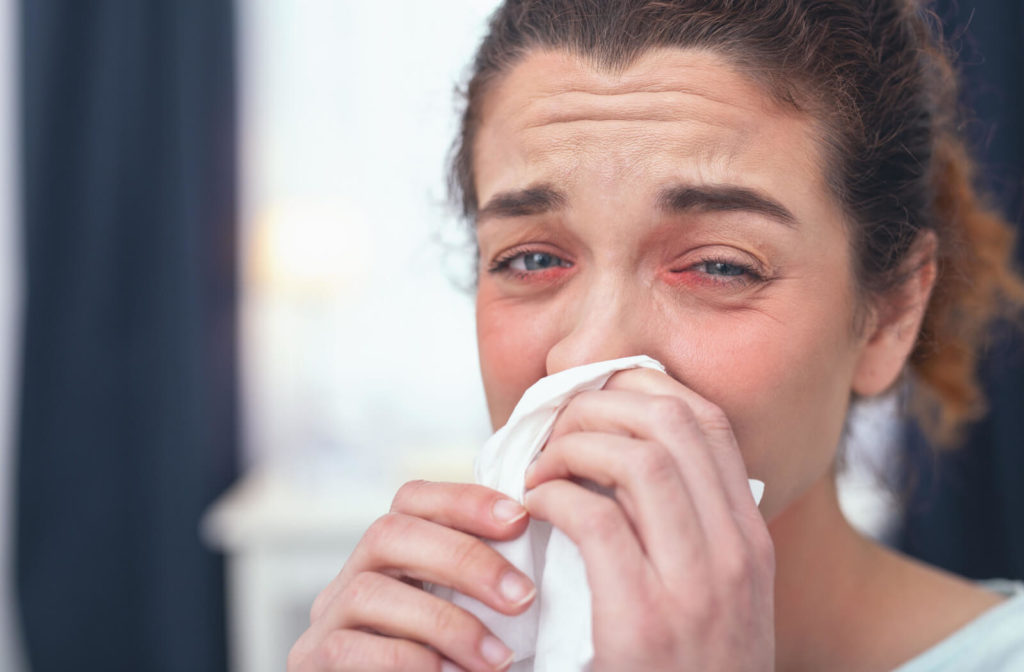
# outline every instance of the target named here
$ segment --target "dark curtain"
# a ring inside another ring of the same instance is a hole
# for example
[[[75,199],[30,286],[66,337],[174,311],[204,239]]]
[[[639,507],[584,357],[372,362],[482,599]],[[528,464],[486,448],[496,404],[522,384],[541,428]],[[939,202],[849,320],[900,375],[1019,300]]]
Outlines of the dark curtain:
[[[920,433],[911,427],[908,439],[909,477],[914,486],[899,544],[906,551],[932,563],[973,578],[1024,578],[1024,337],[1008,328],[1000,330],[983,364],[982,376],[991,411],[988,417],[971,428],[966,444],[960,451],[935,457]],[[1024,2],[956,2],[945,1],[936,5],[953,45],[960,53],[965,84],[962,98],[975,117],[968,127],[974,148],[981,162],[984,181],[1024,239],[1021,223],[1024,203]],[[1024,268],[1024,241],[1019,241],[1017,252],[1018,268]]]
[[[21,0],[21,39],[23,190],[26,290],[17,484],[16,583],[28,656],[33,672],[87,670],[199,672],[226,668],[222,560],[204,549],[197,534],[200,514],[236,473],[235,146],[233,11],[231,0]]]

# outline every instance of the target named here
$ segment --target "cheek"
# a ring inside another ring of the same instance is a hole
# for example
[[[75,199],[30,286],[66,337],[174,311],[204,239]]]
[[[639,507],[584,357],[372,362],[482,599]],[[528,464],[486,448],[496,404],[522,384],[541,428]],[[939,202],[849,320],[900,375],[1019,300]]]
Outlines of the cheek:
[[[857,348],[833,309],[823,313],[805,311],[781,321],[770,320],[707,331],[700,348],[706,355],[689,359],[690,368],[680,376],[693,389],[722,408],[731,422],[750,474],[769,483],[762,511],[771,518],[830,469],[844,424]]]
[[[483,286],[478,290],[476,306],[476,320],[481,374],[492,424],[495,430],[506,422],[515,405],[528,387],[545,375],[545,362],[549,344],[549,335],[544,322],[534,311],[521,310],[506,300],[497,299]]]

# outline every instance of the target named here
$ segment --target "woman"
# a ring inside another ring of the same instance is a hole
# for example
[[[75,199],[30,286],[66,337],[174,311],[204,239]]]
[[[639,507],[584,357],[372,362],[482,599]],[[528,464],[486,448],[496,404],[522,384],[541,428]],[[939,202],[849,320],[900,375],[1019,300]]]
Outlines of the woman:
[[[952,71],[924,15],[909,2],[803,1],[509,0],[497,11],[475,61],[453,174],[478,242],[477,320],[481,367],[492,423],[501,427],[524,390],[541,377],[584,363],[644,353],[666,364],[667,375],[646,370],[622,371],[602,390],[578,395],[564,411],[527,481],[526,508],[482,486],[419,482],[406,485],[313,606],[310,627],[291,652],[290,670],[411,669],[504,670],[512,653],[471,615],[420,589],[422,581],[451,586],[506,614],[522,613],[536,594],[533,586],[482,540],[516,538],[531,517],[551,522],[580,546],[593,596],[594,668],[614,670],[847,670],[916,669],[964,653],[956,632],[969,623],[1024,617],[1024,596],[1008,597],[907,559],[862,538],[842,519],[833,476],[847,412],[852,401],[889,391],[909,372],[924,419],[945,440],[980,406],[972,369],[977,341],[997,310],[1023,301],[1022,283],[1008,268],[1011,234],[977,199],[955,123]],[[748,495],[747,475],[767,484],[759,510]],[[579,478],[614,488],[614,499],[584,489]]]

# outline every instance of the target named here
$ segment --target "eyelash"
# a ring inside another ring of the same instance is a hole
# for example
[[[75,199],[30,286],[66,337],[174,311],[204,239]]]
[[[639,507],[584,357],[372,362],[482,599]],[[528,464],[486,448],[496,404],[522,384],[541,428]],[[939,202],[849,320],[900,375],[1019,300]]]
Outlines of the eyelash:
[[[516,259],[534,254],[541,254],[548,255],[565,263],[571,267],[572,263],[555,254],[543,249],[527,248],[517,248],[507,252],[495,259],[487,270],[490,274],[506,274],[511,275],[518,279],[524,279],[529,276],[536,276],[550,269],[546,269],[531,271],[528,270],[524,271],[510,268],[511,263]],[[553,268],[565,268],[565,266],[559,266]]]
[[[702,267],[705,269],[704,275],[708,282],[724,285],[740,285],[744,286],[763,283],[767,278],[751,265],[721,256],[710,255],[701,258],[694,264],[673,273],[680,274],[693,269],[698,269]],[[719,264],[739,269],[740,275],[718,275],[706,272],[707,267],[711,266]]]
[[[681,275],[687,271],[703,267],[705,282],[721,285],[746,286],[763,283],[768,279],[751,265],[721,256],[709,255],[699,259],[697,262],[677,271],[671,271],[675,275]],[[567,263],[571,268],[572,263],[568,262],[557,255],[542,249],[528,248],[512,249],[500,256],[492,262],[487,271],[493,274],[507,274],[519,279],[537,276],[551,269],[533,270],[535,271],[511,269],[510,265],[516,259],[533,254],[545,254]],[[734,276],[709,274],[705,269],[716,264],[720,264],[738,269],[740,273]],[[552,268],[566,268],[564,266]]]

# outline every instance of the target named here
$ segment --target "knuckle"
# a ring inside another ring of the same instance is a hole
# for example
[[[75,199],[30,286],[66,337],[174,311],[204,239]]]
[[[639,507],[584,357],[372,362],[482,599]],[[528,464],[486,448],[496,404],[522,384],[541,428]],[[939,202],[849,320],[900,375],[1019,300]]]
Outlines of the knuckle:
[[[404,514],[394,512],[390,512],[380,517],[371,524],[363,538],[363,544],[372,548],[385,547],[393,540],[407,533],[409,526],[409,522]]]
[[[435,606],[431,618],[433,625],[433,630],[443,636],[458,629],[459,621],[455,608],[450,603],[444,602]]]
[[[286,661],[286,672],[301,672],[302,656],[300,652],[298,651],[296,646],[293,646],[288,655]]]
[[[485,546],[478,540],[474,538],[469,538],[453,545],[451,558],[454,575],[461,577],[469,577],[478,575],[480,566],[486,557],[484,550]]]
[[[324,589],[320,591],[314,599],[310,607],[309,616],[309,621],[311,625],[322,617],[328,610],[344,583],[352,565],[346,562],[346,565],[331,581]]]
[[[435,670],[440,669],[441,659],[439,655],[411,641],[400,639],[389,639],[383,653],[380,669],[400,671],[413,670]]]
[[[391,512],[397,512],[404,511],[408,509],[409,502],[413,500],[422,489],[428,485],[427,481],[421,479],[409,481],[403,484],[396,493],[392,501],[391,508]]]
[[[642,611],[637,620],[637,641],[635,645],[639,650],[644,652],[645,658],[652,660],[668,660],[677,640],[668,624],[672,621],[661,616],[661,611],[656,608],[650,608]]]
[[[583,515],[583,526],[588,533],[598,537],[609,537],[619,528],[622,518],[622,514],[615,502],[609,498],[601,497],[590,511]]]
[[[629,465],[638,472],[640,482],[647,483],[661,482],[675,473],[677,469],[675,461],[669,452],[662,445],[651,442],[639,443],[630,458]]]
[[[731,422],[723,410],[718,406],[710,402],[706,402],[700,410],[700,418],[702,423],[709,431],[724,432],[732,432]]]
[[[286,661],[286,668],[287,672],[301,672],[306,669],[306,663],[310,654],[310,631],[306,631],[296,642],[289,651]]]
[[[472,487],[468,484],[461,484],[454,490],[454,509],[470,515],[477,520],[490,520],[490,506],[495,497],[495,493],[486,491],[474,485]]]
[[[433,630],[442,640],[450,642],[455,639],[469,638],[477,633],[478,627],[474,627],[475,619],[470,618],[464,611],[447,601],[439,600],[431,615]]]
[[[323,638],[313,657],[311,668],[316,670],[331,669],[363,669],[386,670],[437,669],[440,660],[438,656],[406,640],[380,637],[352,630],[334,630]]]
[[[412,669],[411,661],[406,648],[398,640],[393,640],[384,648],[381,663],[381,669],[386,670],[401,670]]]
[[[347,609],[357,611],[374,601],[381,588],[380,576],[370,572],[360,572],[354,576],[342,590],[340,602],[345,605]]]
[[[326,635],[317,648],[314,656],[316,669],[330,669],[338,667],[347,662],[356,662],[361,657],[357,638],[352,636],[352,631],[334,630]]]
[[[311,606],[309,614],[309,622],[311,625],[317,621],[323,614],[330,600],[330,595],[333,594],[329,586],[317,595]]]
[[[728,595],[734,595],[744,589],[751,581],[752,573],[754,568],[751,556],[743,552],[726,555],[718,564],[718,586]]]
[[[693,424],[695,419],[692,409],[682,400],[672,396],[662,395],[654,398],[650,403],[650,419],[657,426],[667,426],[671,428],[681,427]]]

